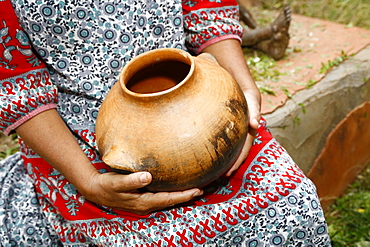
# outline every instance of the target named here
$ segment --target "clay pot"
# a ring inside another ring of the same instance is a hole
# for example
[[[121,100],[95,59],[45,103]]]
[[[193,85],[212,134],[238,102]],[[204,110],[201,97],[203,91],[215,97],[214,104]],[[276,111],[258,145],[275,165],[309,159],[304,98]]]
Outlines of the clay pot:
[[[216,179],[229,169],[238,156],[245,140],[248,128],[247,111],[247,105],[241,89],[231,76],[223,69],[217,63],[211,56],[206,54],[195,57],[179,49],[166,48],[150,51],[142,54],[133,59],[125,66],[121,72],[119,80],[112,88],[101,106],[96,123],[96,131],[98,148],[106,164],[115,169],[131,172],[148,171],[152,174],[153,181],[147,188],[152,191],[174,191],[203,186]]]

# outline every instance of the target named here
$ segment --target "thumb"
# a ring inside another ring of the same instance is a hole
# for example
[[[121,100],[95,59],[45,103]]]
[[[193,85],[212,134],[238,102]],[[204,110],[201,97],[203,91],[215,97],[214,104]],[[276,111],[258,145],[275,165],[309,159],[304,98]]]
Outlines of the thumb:
[[[145,186],[146,186],[151,183],[152,179],[152,175],[148,172],[136,172],[138,173],[133,173],[126,175],[121,174],[113,173],[111,178],[111,183],[116,191],[122,192],[136,190]]]

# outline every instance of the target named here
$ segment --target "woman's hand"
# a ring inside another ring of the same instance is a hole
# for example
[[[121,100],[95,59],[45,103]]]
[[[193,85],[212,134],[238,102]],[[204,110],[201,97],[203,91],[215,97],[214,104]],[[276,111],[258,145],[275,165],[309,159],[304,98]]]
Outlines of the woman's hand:
[[[21,137],[26,144],[68,179],[84,197],[93,202],[110,207],[115,208],[142,215],[147,214],[153,211],[163,209],[177,204],[186,202],[203,193],[200,189],[193,189],[181,192],[139,193],[137,190],[149,184],[152,180],[150,173],[135,173],[128,175],[124,175],[111,172],[103,174],[99,173],[82,150],[72,134],[54,108],[40,113],[24,123],[16,129],[17,134]]]
[[[235,39],[227,39],[213,44],[205,48],[203,52],[209,53],[213,55],[221,66],[227,70],[239,84],[245,96],[248,105],[249,117],[249,132],[241,152],[238,158],[226,174],[228,177],[236,170],[237,170],[242,163],[246,158],[253,143],[261,115],[260,113],[261,97],[259,90],[254,81],[245,60],[239,41]]]
[[[240,154],[237,159],[234,163],[232,167],[227,171],[226,176],[230,176],[233,172],[237,170],[247,157],[251,148],[253,144],[253,143],[259,123],[260,115],[260,107],[259,100],[256,96],[254,92],[252,92],[244,91],[244,93],[246,100],[248,104],[249,116],[249,128],[246,140]]]
[[[177,204],[184,203],[198,196],[202,195],[202,191],[198,189],[192,189],[184,191],[174,192],[162,192],[154,193],[146,192],[142,193],[137,190],[151,183],[152,178],[150,173],[146,172],[141,172],[124,175],[112,172],[107,173],[96,173],[90,177],[90,184],[86,184],[88,191],[83,192],[84,196],[89,200],[99,204],[141,215],[145,215],[152,212],[174,206]]]

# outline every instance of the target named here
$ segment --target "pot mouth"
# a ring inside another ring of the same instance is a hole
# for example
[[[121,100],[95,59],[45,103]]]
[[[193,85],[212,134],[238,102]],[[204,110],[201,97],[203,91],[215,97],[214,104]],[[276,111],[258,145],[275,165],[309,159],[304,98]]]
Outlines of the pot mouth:
[[[142,53],[127,63],[120,73],[120,79],[119,81],[122,89],[128,94],[137,97],[151,97],[163,95],[173,91],[182,86],[191,76],[194,70],[194,61],[192,56],[187,52],[180,49],[172,48],[161,48]]]

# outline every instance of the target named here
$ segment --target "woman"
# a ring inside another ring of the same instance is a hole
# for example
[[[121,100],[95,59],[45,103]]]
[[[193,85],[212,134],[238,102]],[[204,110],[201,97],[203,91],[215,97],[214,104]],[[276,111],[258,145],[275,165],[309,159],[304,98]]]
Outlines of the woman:
[[[6,0],[0,2],[1,38],[1,126],[6,135],[14,131],[20,136],[21,152],[1,162],[2,199],[0,216],[3,223],[0,228],[1,243],[35,246],[51,246],[61,244],[68,246],[187,246],[196,245],[221,246],[234,244],[291,245],[306,244],[328,246],[327,228],[314,187],[269,133],[263,120],[260,121],[260,95],[247,67],[239,45],[243,31],[238,22],[238,7],[236,1],[133,1],[60,1]],[[130,59],[143,52],[162,47],[182,48],[196,54],[207,52],[213,54],[219,62],[236,80],[243,90],[249,105],[251,132],[237,161],[224,177],[224,181],[215,192],[206,193],[197,188],[179,192],[141,193],[137,191],[151,182],[150,173],[122,175],[111,172],[101,160],[95,142],[95,121],[100,104],[117,79],[119,71]]]

